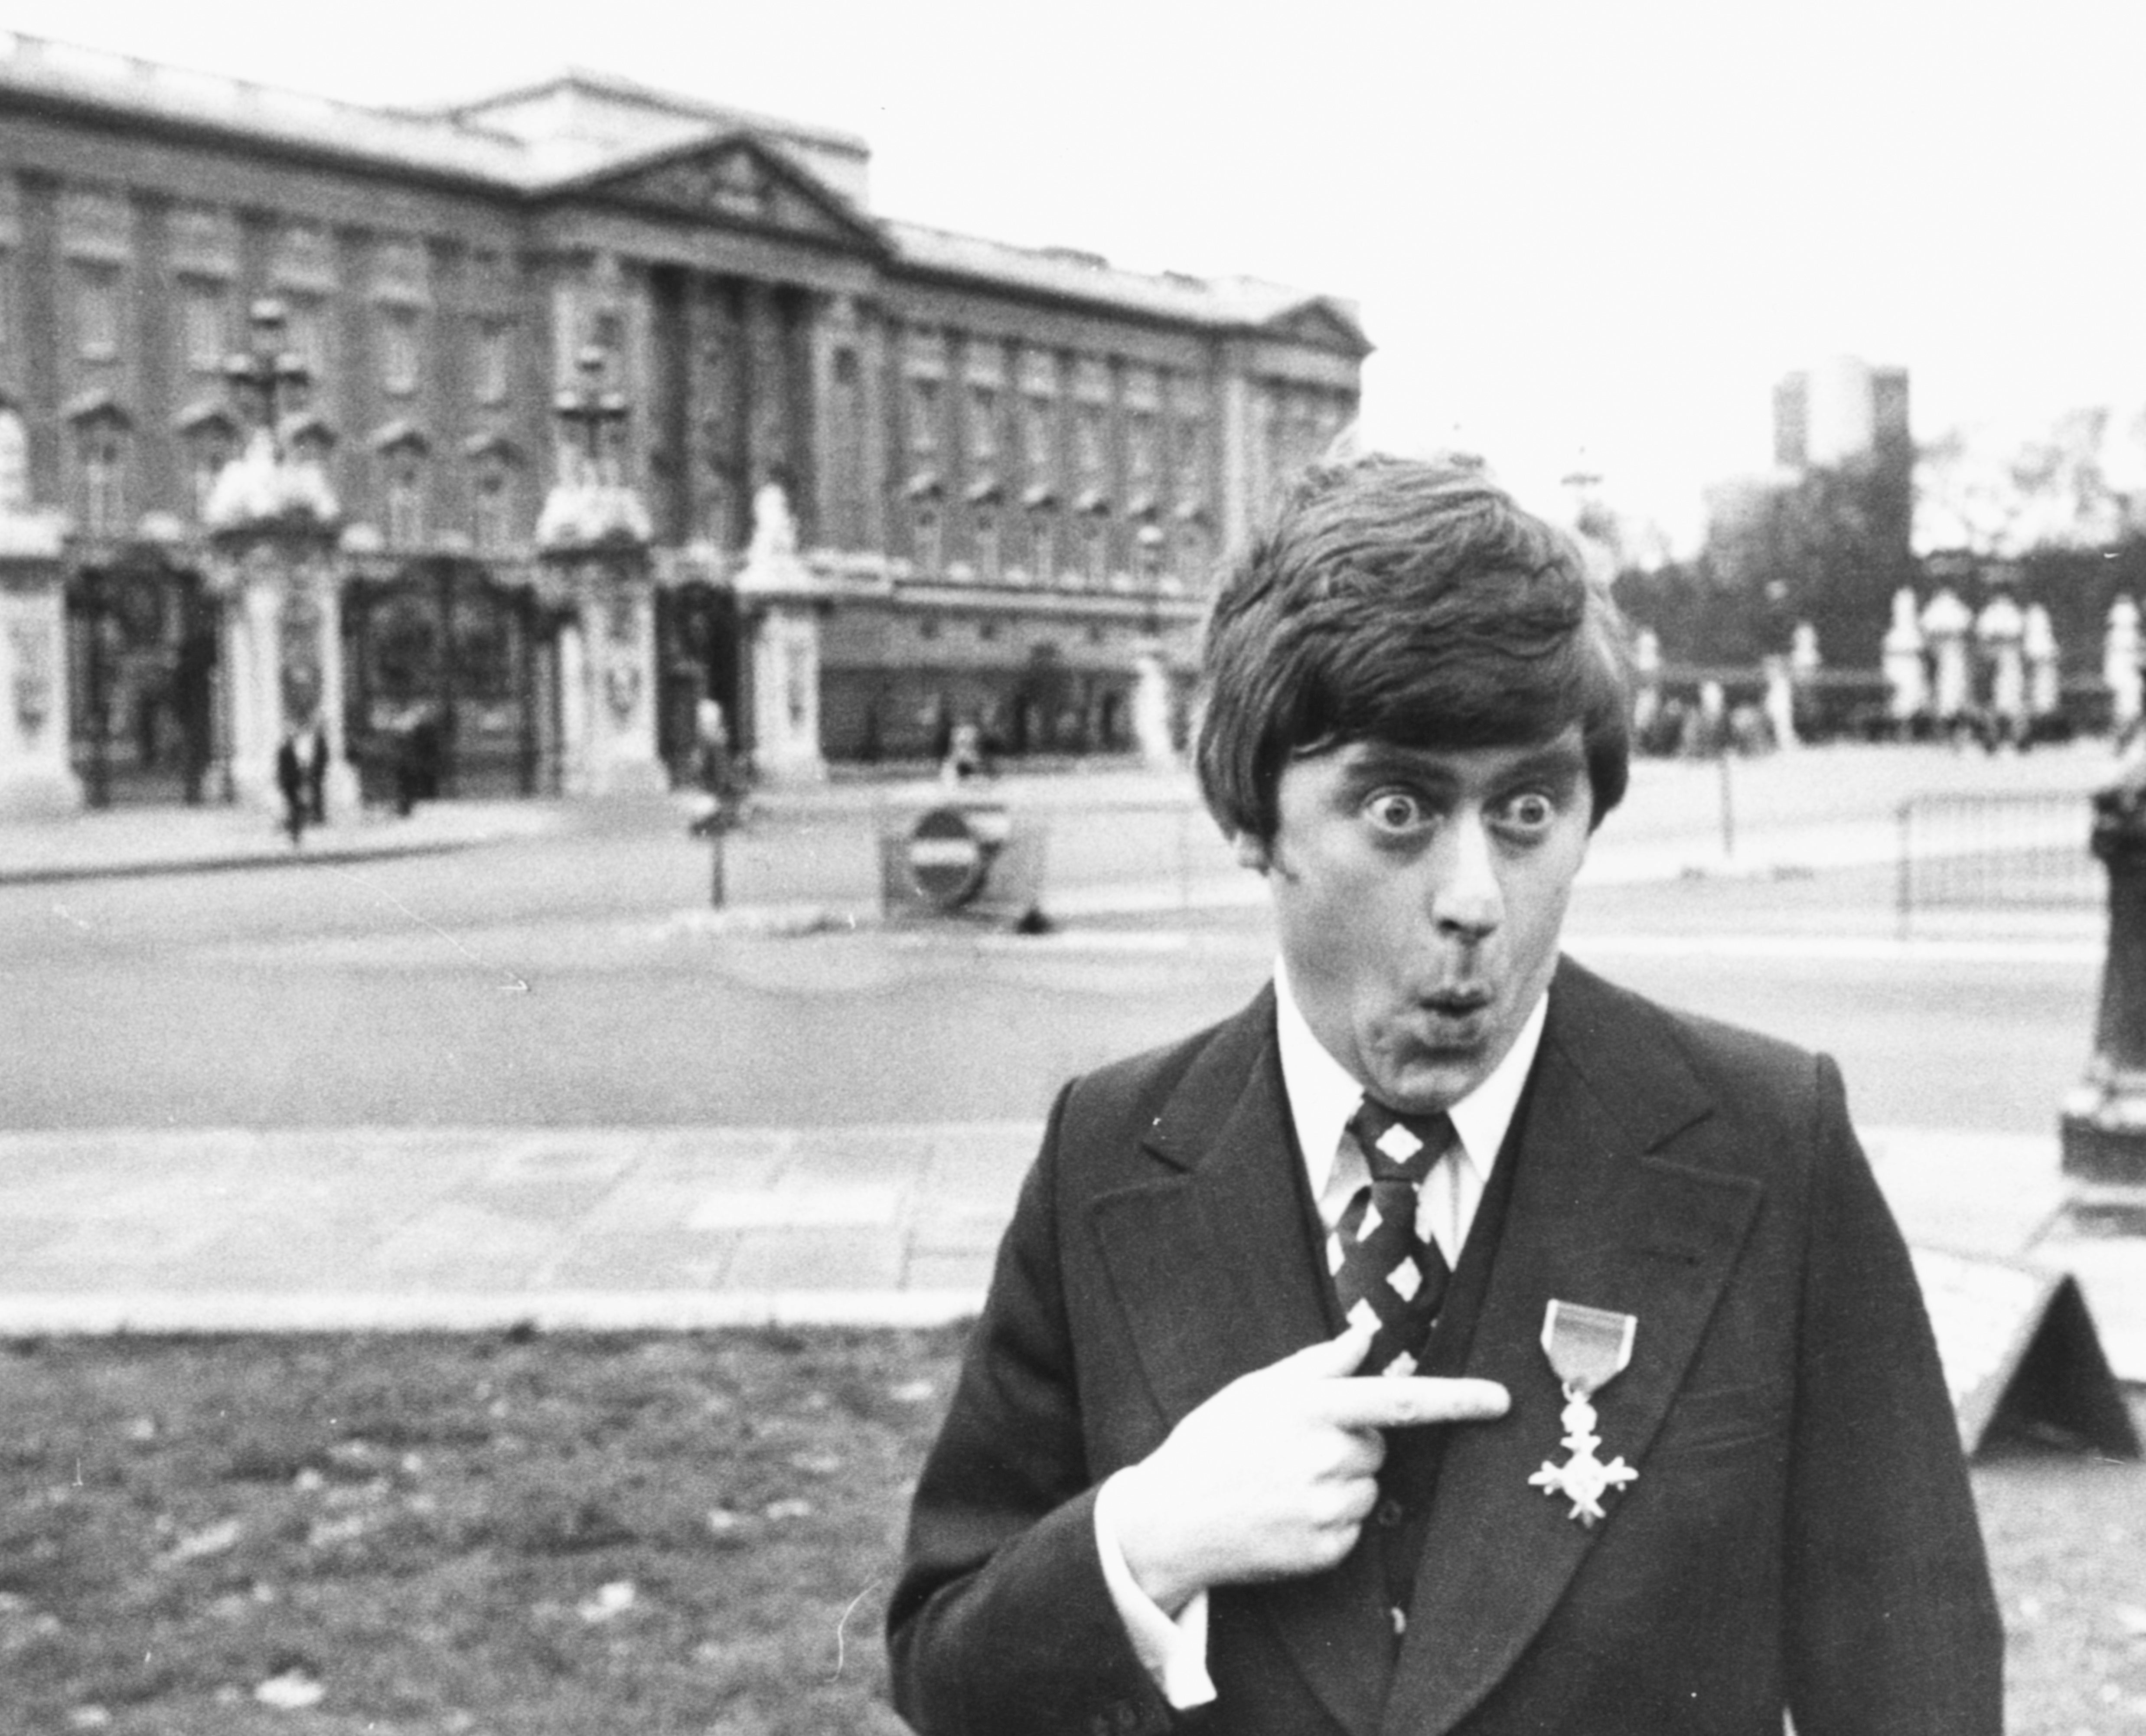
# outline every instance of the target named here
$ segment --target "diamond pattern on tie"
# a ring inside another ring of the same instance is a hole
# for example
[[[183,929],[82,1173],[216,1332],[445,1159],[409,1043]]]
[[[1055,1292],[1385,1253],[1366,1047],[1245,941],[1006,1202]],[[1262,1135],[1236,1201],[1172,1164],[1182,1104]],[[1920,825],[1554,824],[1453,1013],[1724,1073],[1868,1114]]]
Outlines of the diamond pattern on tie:
[[[1450,1274],[1437,1245],[1419,1236],[1416,1226],[1420,1184],[1455,1140],[1450,1123],[1444,1115],[1403,1119],[1367,1098],[1349,1126],[1372,1179],[1350,1198],[1327,1240],[1327,1260],[1342,1312],[1352,1327],[1375,1327],[1373,1341],[1360,1369],[1366,1374],[1401,1375],[1414,1373]]]

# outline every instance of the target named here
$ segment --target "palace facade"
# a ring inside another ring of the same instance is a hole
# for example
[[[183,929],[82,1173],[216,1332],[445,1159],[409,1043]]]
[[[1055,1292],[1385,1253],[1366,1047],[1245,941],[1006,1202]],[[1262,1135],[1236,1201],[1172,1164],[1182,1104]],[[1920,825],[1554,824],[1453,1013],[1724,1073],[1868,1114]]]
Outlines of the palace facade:
[[[368,110],[0,36],[0,806],[257,798],[271,788],[276,745],[310,720],[328,735],[342,796],[383,794],[397,754],[421,725],[437,744],[443,794],[595,791],[682,776],[709,698],[764,777],[812,778],[829,762],[930,757],[967,721],[1006,756],[1168,751],[1179,741],[1197,624],[1215,562],[1278,483],[1354,418],[1366,342],[1349,303],[1265,282],[1135,274],[1079,252],[1023,249],[888,220],[871,210],[863,141],[581,74],[437,112]]]

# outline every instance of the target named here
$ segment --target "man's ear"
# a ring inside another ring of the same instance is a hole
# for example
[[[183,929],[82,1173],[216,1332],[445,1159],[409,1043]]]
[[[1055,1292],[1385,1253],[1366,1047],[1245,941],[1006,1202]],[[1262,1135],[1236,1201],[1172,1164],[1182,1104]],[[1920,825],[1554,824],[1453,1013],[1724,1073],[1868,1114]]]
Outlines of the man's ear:
[[[1270,865],[1270,856],[1266,843],[1249,832],[1238,832],[1232,840],[1235,860],[1239,866],[1262,873],[1265,872]]]

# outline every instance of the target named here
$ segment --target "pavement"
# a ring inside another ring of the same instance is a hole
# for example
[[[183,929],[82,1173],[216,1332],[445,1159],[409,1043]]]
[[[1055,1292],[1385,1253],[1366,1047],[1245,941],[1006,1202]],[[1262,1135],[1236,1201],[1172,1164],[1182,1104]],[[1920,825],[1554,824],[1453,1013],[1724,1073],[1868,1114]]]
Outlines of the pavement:
[[[148,1128],[0,1133],[0,1338],[68,1334],[327,1330],[698,1329],[772,1323],[933,1324],[973,1314],[1041,1123],[826,1128]],[[2118,1196],[2079,1201],[2059,1169],[2056,1137],[1880,1126],[1862,1130],[1878,1179],[1918,1247],[2030,1263],[2076,1276],[2119,1376],[2146,1383],[2146,1206]],[[0,882],[262,866],[474,847],[587,824],[575,804],[444,802],[403,819],[368,815],[311,834],[295,849],[264,814],[227,808],[136,810],[0,825]],[[1734,853],[1704,839],[1656,837],[1599,850],[1590,875],[1608,880],[1889,860],[1889,827],[1784,826]],[[1144,891],[1130,884],[1052,899],[1053,913],[1172,904],[1241,899],[1252,877],[1177,874]],[[931,796],[925,785],[816,791],[799,809],[854,811]],[[1086,786],[1107,802],[1180,800],[1173,784],[1133,775]],[[1620,944],[1764,945],[1768,941],[1665,936]],[[1016,801],[1066,801],[1062,790],[1014,794]]]

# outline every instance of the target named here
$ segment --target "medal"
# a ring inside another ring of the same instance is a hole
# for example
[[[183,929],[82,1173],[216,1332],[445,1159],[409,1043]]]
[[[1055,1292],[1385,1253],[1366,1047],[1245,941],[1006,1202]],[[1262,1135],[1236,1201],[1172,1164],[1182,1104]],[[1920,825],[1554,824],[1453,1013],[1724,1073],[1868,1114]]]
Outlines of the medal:
[[[1528,1480],[1550,1495],[1561,1495],[1573,1502],[1570,1516],[1589,1528],[1606,1516],[1600,1497],[1634,1481],[1638,1474],[1620,1456],[1605,1464],[1595,1456],[1601,1442],[1595,1431],[1598,1419],[1590,1396],[1629,1364],[1636,1329],[1636,1316],[1554,1300],[1548,1303],[1541,1342],[1551,1366],[1561,1382],[1567,1403],[1560,1417],[1566,1431],[1561,1443],[1571,1456],[1562,1467],[1547,1460]]]

